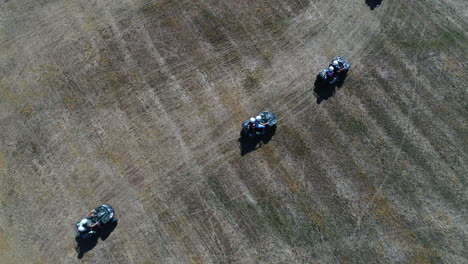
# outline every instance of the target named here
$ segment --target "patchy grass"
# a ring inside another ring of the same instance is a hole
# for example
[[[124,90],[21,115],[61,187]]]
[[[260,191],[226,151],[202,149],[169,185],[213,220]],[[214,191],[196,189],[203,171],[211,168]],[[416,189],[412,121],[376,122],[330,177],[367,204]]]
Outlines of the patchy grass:
[[[231,1],[209,1],[143,0],[136,4],[141,9],[123,11],[122,7],[135,5],[73,6],[57,1],[32,9],[12,9],[6,4],[4,24],[9,36],[1,44],[16,52],[7,52],[0,70],[1,122],[8,126],[1,140],[0,166],[9,176],[0,180],[5,193],[0,196],[8,211],[12,240],[22,242],[0,247],[27,263],[33,263],[36,256],[25,250],[32,245],[39,245],[39,255],[50,256],[49,262],[58,263],[74,244],[69,225],[57,226],[57,232],[70,235],[63,245],[52,234],[41,232],[39,244],[37,230],[26,220],[34,217],[41,226],[59,208],[63,209],[64,222],[72,223],[89,204],[108,202],[115,206],[122,223],[105,244],[86,255],[84,261],[110,255],[115,262],[152,262],[265,263],[294,263],[337,262],[366,263],[406,261],[415,263],[446,262],[463,254],[458,219],[464,208],[463,146],[466,126],[461,122],[467,109],[460,77],[451,70],[461,69],[457,54],[466,44],[466,36],[450,29],[448,17],[436,18],[423,13],[431,9],[445,9],[425,1],[391,1],[373,13],[363,6],[343,1],[334,6],[311,0]],[[333,99],[318,105],[314,102],[312,73],[338,52],[355,59],[355,67]],[[237,139],[241,122],[266,106],[279,115],[278,129],[272,140],[248,155],[240,156]],[[447,220],[439,221],[432,212],[444,212]],[[61,10],[52,19],[45,10]],[[402,245],[401,256],[393,251],[396,244]],[[398,118],[410,119],[410,128]],[[130,224],[129,219],[141,220],[138,225]],[[265,94],[254,93],[261,85]],[[365,72],[376,65],[384,67]],[[418,144],[430,141],[429,147]]]
[[[354,135],[365,135],[368,131],[368,129],[366,125],[361,121],[354,119],[349,119],[346,125],[346,131],[351,134]]]
[[[228,41],[227,37],[223,29],[223,22],[217,17],[207,10],[201,10],[200,15],[196,21],[197,24],[201,31],[203,35],[210,43],[216,47],[218,47]]]
[[[33,113],[33,109],[31,105],[27,105],[29,106],[26,106],[20,110],[21,114],[25,116],[26,118],[30,118],[31,117]]]
[[[417,247],[414,251],[414,253],[411,259],[411,263],[418,264],[424,264],[441,263],[443,262],[438,253],[435,249],[427,248],[429,247],[425,247],[419,246],[421,247]]]
[[[148,13],[159,13],[163,12],[169,7],[173,7],[178,2],[175,0],[159,0],[161,1],[156,1],[148,3],[144,5],[139,9],[142,11]]]
[[[340,111],[335,114],[336,121],[339,127],[346,133],[353,136],[365,135],[369,132],[366,124],[362,121],[357,119],[351,115],[345,112]]]
[[[223,206],[226,210],[231,210],[234,204],[232,200],[227,194],[224,187],[217,176],[210,176],[207,180],[206,182],[208,186],[215,194]]]
[[[432,40],[421,37],[411,38],[403,39],[405,38],[395,38],[397,44],[403,48],[418,49],[441,49],[448,48],[459,47],[463,49],[468,49],[468,36],[462,32],[455,30],[445,31],[438,34],[436,38],[432,39]]]
[[[254,77],[254,76],[249,74],[244,81],[244,85],[243,85],[246,90],[251,93],[256,90],[259,86],[259,82],[258,78]]]

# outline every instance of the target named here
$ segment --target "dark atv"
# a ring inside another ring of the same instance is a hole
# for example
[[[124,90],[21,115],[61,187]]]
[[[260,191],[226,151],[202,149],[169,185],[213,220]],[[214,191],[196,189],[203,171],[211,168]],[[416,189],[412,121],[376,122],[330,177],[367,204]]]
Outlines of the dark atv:
[[[85,239],[93,237],[97,235],[99,231],[105,229],[109,226],[117,224],[117,220],[114,215],[114,209],[110,205],[104,204],[99,206],[93,210],[93,216],[88,216],[82,219],[76,223],[76,227],[77,235],[81,238]],[[94,228],[90,228],[90,226],[99,226]]]
[[[249,126],[249,121],[244,122],[242,125],[242,129],[241,136],[246,136],[252,137],[261,136],[269,133],[273,131],[272,130],[276,129],[277,119],[276,115],[275,115],[270,111],[264,111],[258,115],[262,117],[260,122],[266,124],[264,128],[260,129],[256,128],[254,129]]]
[[[343,80],[346,76],[351,66],[349,62],[344,59],[340,57],[336,57],[332,60],[334,61],[338,61],[338,66],[334,66],[332,67],[337,67],[338,69],[342,69],[339,73],[330,71],[326,69],[324,69],[319,73],[318,77],[320,77],[321,81],[324,83],[331,85],[335,84]]]

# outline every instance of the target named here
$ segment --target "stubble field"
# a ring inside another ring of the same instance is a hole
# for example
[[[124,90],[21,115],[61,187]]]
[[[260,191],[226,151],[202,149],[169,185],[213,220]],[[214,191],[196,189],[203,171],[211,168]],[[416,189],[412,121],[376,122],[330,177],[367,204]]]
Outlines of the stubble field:
[[[436,263],[468,263],[467,103],[468,5],[464,0],[385,0],[371,10],[364,0],[299,0],[239,1],[113,0],[87,1],[79,0],[7,0],[0,3],[0,257],[2,263]],[[112,234],[77,260],[73,225],[91,209],[105,202],[115,207],[120,222]],[[266,108],[279,116],[278,130],[269,143],[242,155],[238,139],[241,123]],[[318,105],[314,88],[315,75],[335,56],[343,56],[353,65],[343,85]]]

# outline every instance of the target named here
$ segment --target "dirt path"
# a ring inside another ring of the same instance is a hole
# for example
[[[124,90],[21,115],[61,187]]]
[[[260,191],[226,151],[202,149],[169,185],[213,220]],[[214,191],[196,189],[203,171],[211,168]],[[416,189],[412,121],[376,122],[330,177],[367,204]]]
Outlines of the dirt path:
[[[466,93],[468,7],[464,0],[378,1],[353,0],[191,1],[39,1],[24,0],[0,2],[0,259],[5,263],[247,263],[466,263],[467,224],[467,150]],[[73,224],[90,209],[104,202],[114,206],[120,223],[107,240],[99,242],[79,260],[76,255]],[[271,142],[241,157],[238,139],[241,122],[267,108],[279,115],[279,126]],[[318,105],[314,92],[315,75],[336,55],[344,56],[353,66],[342,87]]]

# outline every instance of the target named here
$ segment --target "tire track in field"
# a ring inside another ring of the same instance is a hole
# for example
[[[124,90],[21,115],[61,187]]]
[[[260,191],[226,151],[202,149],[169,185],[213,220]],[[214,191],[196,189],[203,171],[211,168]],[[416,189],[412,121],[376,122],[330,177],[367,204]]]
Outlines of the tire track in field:
[[[344,204],[348,206],[355,207],[349,204],[349,201],[355,200],[355,198],[350,197],[343,187],[343,182],[350,183],[341,168],[335,165],[329,153],[325,153],[324,149],[318,144],[315,142],[313,137],[304,137],[302,132],[308,130],[302,124],[291,126],[294,130],[300,131],[296,135],[301,135],[300,143],[297,140],[294,142],[298,143],[307,148],[311,155],[306,155],[311,158],[317,161],[313,162],[313,167],[318,168],[313,170],[314,174],[309,174],[309,180],[311,185],[317,187],[309,187],[305,189],[315,193],[319,190],[331,190],[329,191],[324,191],[328,194],[326,196],[318,194],[314,195],[314,200],[320,200],[320,210],[329,209],[325,204],[332,203],[336,203],[332,197],[335,197],[335,193],[339,197],[344,197],[346,201]],[[330,242],[325,241],[323,236],[328,237],[333,234],[328,233],[320,233],[320,241],[312,245],[313,248],[325,246],[330,246]],[[286,123],[290,122],[295,123],[298,121],[292,116]],[[287,147],[277,143],[276,145],[278,149],[284,149]],[[338,213],[334,210],[330,210],[326,215],[330,214],[335,215]],[[328,253],[335,258],[335,254],[329,250]],[[331,184],[334,188],[332,189],[326,185]],[[311,212],[303,211],[301,213],[307,214]],[[325,178],[326,182],[322,182]],[[302,192],[306,190],[301,190]]]
[[[410,120],[412,111],[411,111],[407,118],[405,115],[403,123],[398,122],[398,118],[392,121],[399,123],[399,128],[403,130],[406,135],[408,135],[408,139],[411,136],[416,136],[420,142],[426,143],[429,147],[429,151],[435,155],[436,155],[436,161],[439,157],[434,148],[430,143],[426,137],[424,137],[420,131],[416,131],[416,135],[414,132],[416,128]],[[397,110],[392,109],[399,109],[396,104],[392,102],[389,107],[385,108],[388,110],[385,112],[392,112],[386,115],[393,117],[397,116],[402,117],[402,113]],[[374,98],[385,98],[384,94],[380,92],[380,89],[376,89],[371,92],[379,91],[380,93],[376,96],[371,96]],[[401,149],[402,145],[400,145],[399,151],[396,154],[394,163],[398,159]],[[411,100],[414,101],[416,97],[413,90],[413,96]],[[386,179],[384,180],[379,188],[380,190],[384,184]],[[439,165],[446,166],[442,163],[438,163]],[[366,118],[366,120],[371,120],[373,119]],[[404,144],[404,140],[403,139],[401,144]],[[421,106],[418,103],[416,107]],[[424,106],[424,110],[428,110]],[[447,167],[444,168],[447,169]]]
[[[300,105],[303,101],[305,101],[305,100],[303,100],[296,105]],[[293,98],[291,101],[293,101],[295,99]],[[281,113],[281,111],[279,113]],[[307,99],[306,99],[307,100]]]
[[[409,72],[413,80],[418,80],[425,92],[431,96],[437,102],[442,94],[451,94],[451,89],[447,89],[442,85],[434,85],[425,74],[425,70],[428,66],[422,63],[419,68],[412,64],[412,62],[416,63],[414,59],[423,54],[425,57],[434,52],[440,52],[444,53],[443,49],[426,49],[424,46],[431,42],[433,37],[431,30],[438,32],[446,30],[440,23],[434,23],[433,20],[429,20],[423,24],[424,28],[421,30],[418,29],[419,21],[423,21],[428,17],[434,17],[434,8],[428,9],[424,3],[417,2],[420,5],[415,5],[416,2],[404,2],[397,5],[402,6],[398,8],[396,3],[391,3],[390,10],[391,13],[383,18],[385,23],[389,25],[388,32],[385,32],[386,37],[384,40],[386,49],[394,46],[394,50],[390,53],[394,56],[399,55],[398,64],[406,68],[405,72]],[[401,48],[403,44],[399,42],[399,39],[413,31],[416,31],[415,41],[419,39],[418,45],[422,45],[422,49],[418,49],[416,54],[408,53],[415,50]],[[453,110],[449,112],[457,112],[455,107],[451,103],[443,106]],[[459,124],[463,123],[463,119],[459,116],[452,116]],[[403,21],[412,21],[417,25],[413,27],[409,24],[403,23]],[[430,100],[425,100],[425,103],[432,103],[438,105]],[[403,11],[404,17],[399,13]],[[441,71],[436,72],[438,75]]]
[[[398,153],[400,152],[397,152],[397,156],[395,157],[398,157]],[[361,166],[362,166],[362,165],[361,164]]]
[[[431,162],[428,163],[432,170],[437,171],[440,169],[444,171],[449,172],[452,177],[455,177],[453,170],[446,165],[440,162],[441,158],[440,154],[436,150],[428,138],[426,138],[422,132],[415,126],[411,120],[411,113],[417,109],[413,108],[408,111],[408,115],[403,114],[395,102],[385,99],[388,98],[384,92],[380,89],[371,89],[366,91],[371,97],[377,99],[380,104],[386,106],[385,109],[386,114],[391,120],[395,124],[396,124],[407,137],[409,139],[417,145],[422,146],[422,150],[421,148],[420,151],[427,155],[432,156]],[[413,99],[414,102],[416,95],[414,94]],[[418,104],[415,106],[418,107]],[[432,164],[434,161],[434,165]]]
[[[392,86],[399,84],[402,77],[406,80],[411,80],[413,83],[403,83],[413,88],[403,89],[399,87],[392,87],[396,92],[392,93],[402,102],[409,104],[415,103],[407,99],[414,97],[413,94],[416,90],[420,96],[418,96],[417,107],[427,113],[432,113],[431,108],[435,109],[448,106],[445,103],[442,107],[440,99],[440,92],[432,91],[438,87],[431,84],[424,71],[411,62],[412,60],[404,54],[402,49],[398,47],[387,39],[385,39],[382,44],[382,48],[389,58],[397,61],[393,64],[398,64],[396,66],[400,66],[405,71],[396,73],[396,69],[395,65],[393,67],[393,69],[377,69],[378,75],[378,79],[384,80]],[[456,124],[463,124],[463,118],[453,114],[450,118],[446,118],[449,123],[451,118],[457,121],[451,124],[452,126]],[[450,128],[444,121],[437,121],[445,130],[450,130],[450,134],[455,134],[454,130]],[[399,58],[393,58],[395,53],[400,53]],[[389,66],[388,63],[384,63],[385,66]],[[457,111],[449,111],[453,113]],[[395,74],[392,77],[391,73]],[[449,108],[453,108],[451,105]]]
[[[394,158],[393,165],[397,161],[400,155],[402,146],[406,140],[407,142],[409,137],[408,134],[409,133],[407,129],[414,129],[414,126],[413,126],[407,122],[404,122],[404,124],[400,124],[398,127],[402,130],[407,134],[406,138],[402,139],[402,142],[395,155],[395,160]],[[377,130],[379,134],[385,133],[381,131],[379,131],[380,127],[374,123],[376,122],[370,117],[366,117],[365,120],[370,120],[370,122],[375,124],[372,125],[376,127],[372,129],[373,131]],[[387,178],[390,175],[387,175],[384,179],[380,185],[378,189],[381,190],[386,182]],[[394,105],[384,108],[387,109],[399,109]],[[379,135],[379,138],[388,138],[388,136]],[[373,97],[376,98],[384,98],[384,96],[376,96],[378,97]],[[412,111],[409,111],[410,115],[408,115],[408,119],[410,118]],[[395,116],[394,112],[393,114],[389,114],[389,116]],[[409,127],[405,130],[405,125]],[[360,103],[358,99],[356,103]],[[386,139],[385,141],[392,141]],[[370,207],[372,205],[369,205],[369,209]]]
[[[191,185],[193,186],[189,188],[190,190],[187,190],[186,193],[190,193],[188,192],[191,191],[192,188],[193,190],[193,187],[197,186],[199,184],[194,184],[196,185]],[[177,199],[182,199],[183,196],[179,196],[181,197]]]
[[[198,165],[188,145],[184,140],[180,132],[180,130],[176,125],[172,123],[169,113],[166,111],[164,106],[155,92],[145,81],[144,79],[141,79],[140,82],[144,84],[145,88],[145,97],[140,99],[144,105],[150,104],[155,107],[159,114],[156,116],[154,112],[149,113],[153,116],[153,119],[158,120],[160,115],[172,132],[176,139],[182,151],[180,152],[181,156],[187,165],[191,166],[193,173],[194,171],[199,178],[202,174],[202,169]],[[121,52],[125,55],[125,60],[127,61],[127,65],[135,65],[133,59],[126,49],[126,45],[124,40],[121,35],[120,31],[112,17],[112,15],[106,12],[106,19],[109,21],[113,31],[115,33],[120,44],[119,44]],[[178,245],[182,248],[186,248],[186,250],[191,250],[182,245]],[[166,230],[167,235],[171,233],[170,230]],[[208,252],[206,248],[201,251]],[[200,247],[203,244],[198,243]],[[191,235],[192,239],[195,238]],[[175,204],[178,201],[174,201]],[[178,198],[179,200],[182,198]]]
[[[151,97],[153,97],[152,95]],[[183,197],[182,195],[181,197]],[[195,186],[196,186],[196,185],[195,184]],[[188,191],[187,192],[188,194]]]
[[[392,148],[391,153],[395,153],[395,157],[391,163],[390,167],[394,167],[396,162],[401,154],[401,146],[406,140],[404,137],[398,145],[394,140],[387,135],[384,130],[380,127],[376,121],[368,112],[365,107],[356,96],[348,95],[346,103],[340,102],[340,106],[350,111],[354,112],[354,116],[359,116],[361,120],[366,120],[369,130],[373,132],[367,135],[367,136],[371,138],[373,142],[389,142],[385,145]],[[368,205],[365,205],[365,210],[359,210],[363,213],[359,213],[357,223],[358,225],[356,229],[357,231],[361,226],[362,219],[368,212],[376,196],[377,195],[382,192],[387,179],[391,175],[389,172],[386,176],[382,173],[383,178],[377,187],[375,192],[370,201]],[[403,163],[403,167],[410,167],[413,165],[406,160],[401,160],[400,163]],[[352,148],[352,152],[357,153],[357,151],[352,145],[348,145],[348,148]],[[350,105],[354,105],[358,107],[350,107]],[[355,231],[353,236],[356,236]],[[365,166],[362,163],[361,166]],[[379,169],[374,171],[380,171]],[[354,155],[349,155],[352,157]]]
[[[203,91],[205,91],[204,96],[202,94],[202,99],[206,101],[215,101],[215,104],[209,103],[208,107],[215,110],[208,112],[222,112],[223,118],[229,120],[230,118],[229,112],[224,111],[223,105],[212,84],[207,85],[207,77],[205,73],[195,70],[192,76],[188,76],[189,80],[184,80],[185,84],[189,81],[193,82],[198,83],[204,88]],[[146,40],[147,45],[149,46],[151,51],[155,51],[157,52],[152,40],[144,26],[142,26],[142,31]],[[176,85],[178,86],[178,92],[182,91],[187,98],[195,97],[193,99],[189,99],[193,107],[196,99],[200,94],[196,93],[192,95],[188,95],[185,91],[180,85]],[[209,120],[202,120],[203,116],[197,111],[198,107],[196,110],[197,112],[192,116],[197,120],[199,124],[210,124]],[[156,56],[159,61],[164,60],[159,54]],[[164,61],[162,67],[166,67],[166,63]],[[165,69],[164,72],[169,72],[169,69]],[[216,118],[216,114],[213,114],[213,117]],[[214,152],[213,156],[215,156],[217,152]],[[196,147],[205,147],[204,145]]]
[[[182,156],[185,162],[190,165],[196,168],[197,173],[201,171],[200,167],[194,163],[193,164],[194,159],[189,148],[188,144],[184,141],[179,128],[174,125],[171,121],[172,119],[169,114],[165,109],[159,98],[154,90],[146,84],[145,80],[139,80],[144,83],[147,92],[149,97],[147,98],[143,98],[139,97],[140,101],[144,102],[149,98],[163,118],[170,129],[174,134],[182,150]],[[120,42],[120,48],[121,52],[125,55],[125,59],[129,65],[134,65],[135,63],[132,58],[131,54],[127,51],[125,41],[122,37],[120,31],[112,17],[108,12],[107,14],[107,18],[109,21],[113,31],[118,38]],[[155,56],[157,56],[158,62],[164,71],[168,72],[168,70],[163,59],[158,53],[154,53]],[[175,87],[176,85],[177,92],[183,91],[176,81]],[[158,117],[153,115],[156,120],[160,119]],[[171,75],[171,78],[175,80],[175,77]],[[188,96],[184,95],[184,98],[188,98]],[[155,52],[155,48],[151,50]]]

